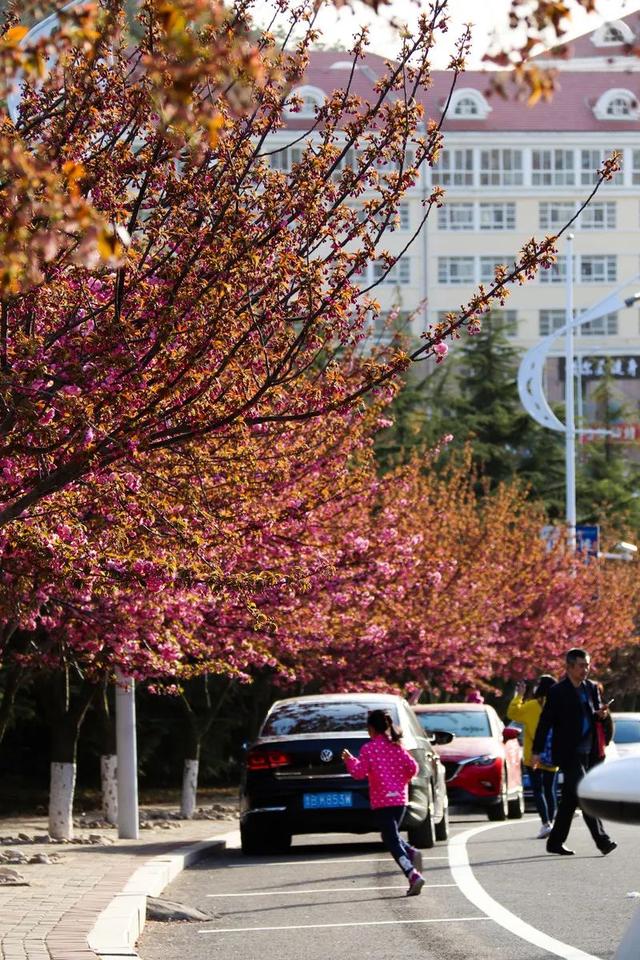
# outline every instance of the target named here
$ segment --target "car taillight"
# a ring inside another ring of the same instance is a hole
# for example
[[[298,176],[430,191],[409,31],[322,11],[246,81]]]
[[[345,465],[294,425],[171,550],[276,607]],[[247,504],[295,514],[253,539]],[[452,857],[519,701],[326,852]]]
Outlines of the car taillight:
[[[291,756],[281,750],[273,749],[266,750],[262,749],[253,749],[247,755],[247,769],[252,771],[272,769],[286,766],[292,763]]]

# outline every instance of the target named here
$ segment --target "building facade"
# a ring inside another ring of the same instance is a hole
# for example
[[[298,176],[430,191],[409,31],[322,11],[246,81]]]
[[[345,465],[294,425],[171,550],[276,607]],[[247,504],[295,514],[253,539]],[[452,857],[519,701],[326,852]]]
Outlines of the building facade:
[[[446,191],[446,204],[432,212],[420,237],[415,241],[376,293],[384,308],[416,313],[414,333],[470,300],[479,282],[490,284],[497,264],[510,265],[527,239],[553,234],[572,217],[592,190],[601,161],[615,149],[622,154],[622,170],[604,184],[574,226],[574,303],[578,312],[592,306],[623,282],[630,282],[629,294],[640,288],[640,60],[631,49],[640,43],[640,14],[633,14],[573,41],[569,56],[547,53],[539,58],[540,65],[558,70],[553,100],[530,107],[520,101],[489,94],[489,74],[471,70],[460,77],[444,123],[445,144],[435,167],[423,170],[422,179],[406,194],[396,231],[384,240],[390,251],[401,251],[420,221],[423,201],[436,183]],[[582,380],[585,420],[594,418],[590,396],[606,369],[634,418],[640,407],[640,310],[635,306],[584,325],[576,339],[576,365]],[[523,287],[514,287],[504,309],[504,319],[514,345],[524,350],[565,323],[566,261],[561,240],[557,264]],[[351,64],[339,53],[324,51],[313,54],[305,86],[296,90],[306,102],[294,125],[300,128],[326,95],[346,81]],[[433,85],[424,99],[425,115],[439,120],[449,91],[451,76],[442,70],[433,75]],[[564,365],[559,359],[564,346],[558,341],[557,358],[549,362],[547,393],[551,401],[563,398]],[[370,83],[383,64],[380,58],[367,56],[362,83]],[[295,153],[284,150],[278,163],[295,163]],[[284,147],[292,134],[286,128],[278,135]]]

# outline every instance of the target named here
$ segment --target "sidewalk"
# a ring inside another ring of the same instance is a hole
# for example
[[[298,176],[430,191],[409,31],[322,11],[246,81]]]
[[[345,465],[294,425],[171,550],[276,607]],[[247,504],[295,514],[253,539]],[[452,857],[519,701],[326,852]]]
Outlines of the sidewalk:
[[[98,958],[135,957],[135,942],[143,926],[147,895],[159,896],[166,885],[188,864],[224,845],[224,840],[215,839],[237,828],[237,821],[231,808],[224,819],[211,820],[169,821],[140,831],[140,840],[119,840],[115,829],[76,827],[76,836],[88,840],[88,835],[105,837],[105,842],[44,843],[40,838],[47,833],[46,818],[0,819],[0,839],[15,838],[21,833],[26,838],[20,842],[0,843],[0,855],[9,850],[31,857],[41,854],[60,857],[59,861],[50,863],[0,863],[0,867],[16,870],[29,885],[16,886],[0,885],[0,956],[5,960],[94,960]]]

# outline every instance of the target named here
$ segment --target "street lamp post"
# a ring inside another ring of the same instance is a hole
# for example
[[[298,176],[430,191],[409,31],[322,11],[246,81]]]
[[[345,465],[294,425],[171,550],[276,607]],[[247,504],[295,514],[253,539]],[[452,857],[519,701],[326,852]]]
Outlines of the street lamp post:
[[[640,300],[640,292],[624,298],[622,291],[640,278],[640,274],[636,275],[618,286],[611,293],[577,316],[573,316],[573,234],[567,237],[566,315],[564,327],[554,331],[525,353],[519,368],[517,381],[520,398],[524,408],[535,421],[549,429],[565,433],[566,493],[566,521],[568,546],[574,552],[576,547],[575,434],[585,433],[605,435],[611,432],[607,430],[590,430],[576,429],[574,395],[574,348],[573,333],[576,328],[618,310],[631,306]],[[543,377],[545,362],[555,339],[565,335],[565,424],[561,422],[551,409],[543,390]]]

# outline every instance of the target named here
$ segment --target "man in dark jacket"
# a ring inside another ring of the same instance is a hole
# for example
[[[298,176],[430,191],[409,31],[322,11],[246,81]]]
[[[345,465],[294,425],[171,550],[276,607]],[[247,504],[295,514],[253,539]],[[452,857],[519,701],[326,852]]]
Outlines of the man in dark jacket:
[[[608,715],[608,707],[602,704],[597,685],[586,678],[590,668],[590,656],[584,649],[572,648],[566,655],[566,677],[549,690],[534,738],[532,754],[532,767],[538,764],[550,729],[552,733],[552,756],[554,765],[559,766],[563,774],[562,795],[553,828],[547,839],[547,852],[570,856],[575,852],[564,846],[578,802],[577,785],[586,772],[597,761],[595,723]],[[600,820],[584,814],[584,820],[599,850],[606,855],[618,846],[606,833]]]

